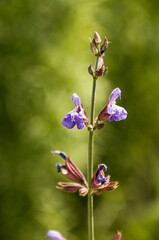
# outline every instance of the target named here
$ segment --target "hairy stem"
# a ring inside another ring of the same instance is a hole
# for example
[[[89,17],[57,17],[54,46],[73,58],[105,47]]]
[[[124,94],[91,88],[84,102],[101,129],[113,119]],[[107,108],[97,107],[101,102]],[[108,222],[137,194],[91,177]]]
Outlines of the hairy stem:
[[[90,131],[89,134],[88,152],[88,171],[87,175],[89,187],[90,190],[91,188],[91,181],[93,174],[93,154],[94,136],[93,131]],[[94,224],[93,207],[93,195],[89,194],[88,194],[88,239],[90,240],[94,240]],[[90,124],[93,125],[95,109],[95,103],[96,85],[96,79],[97,78],[93,77],[92,98],[91,101],[91,107],[90,120]],[[96,71],[98,64],[99,56],[97,55],[96,57],[95,66],[94,70]],[[99,44],[98,46],[98,52],[99,50]]]

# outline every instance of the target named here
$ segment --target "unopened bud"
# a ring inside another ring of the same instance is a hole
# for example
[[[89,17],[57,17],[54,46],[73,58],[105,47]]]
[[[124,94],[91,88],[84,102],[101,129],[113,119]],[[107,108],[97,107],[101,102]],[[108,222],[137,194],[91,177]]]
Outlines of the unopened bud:
[[[116,235],[111,239],[113,240],[121,240],[122,235],[121,232],[118,231]]]
[[[94,128],[99,130],[103,128],[105,124],[103,123],[99,123],[95,126],[96,127]]]
[[[89,64],[88,69],[89,74],[93,76],[94,72],[94,70],[91,64]]]
[[[87,127],[88,131],[93,131],[93,126],[92,125],[88,125]]]
[[[94,31],[94,39],[97,44],[100,43],[101,43],[101,39],[100,36],[97,31]]]
[[[106,50],[108,47],[109,42],[105,36],[105,39],[100,49],[100,53],[103,54]]]
[[[88,188],[87,188],[83,186],[83,188],[82,186],[79,190],[79,195],[84,197],[85,196],[86,196],[88,192]]]
[[[97,69],[100,69],[104,64],[103,56],[100,56],[98,60],[98,64]]]
[[[96,55],[98,54],[98,50],[96,46],[95,40],[93,40],[95,39],[91,40],[90,44],[90,48],[92,52]]]
[[[95,72],[95,76],[100,77],[100,76],[104,76],[108,71],[108,68],[105,68],[104,64],[101,68],[96,70]]]

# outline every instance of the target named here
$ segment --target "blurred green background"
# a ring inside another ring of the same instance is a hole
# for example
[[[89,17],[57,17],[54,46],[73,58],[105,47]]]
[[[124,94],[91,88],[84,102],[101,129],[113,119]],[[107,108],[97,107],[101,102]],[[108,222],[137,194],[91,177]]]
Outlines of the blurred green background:
[[[69,0],[0,0],[0,7],[0,159],[0,240],[26,240],[44,240],[48,229],[55,229],[59,231],[69,240],[87,239],[87,231],[86,198],[81,198],[76,194],[64,193],[55,188],[58,181],[65,181],[64,177],[57,173],[55,164],[63,160],[58,157],[52,157],[49,151],[59,149],[69,154],[77,166],[86,174],[88,133],[86,129],[81,131],[76,129],[68,130],[61,125],[61,121],[64,115],[74,107],[71,98],[74,91],[78,94],[89,115],[92,80],[87,71],[88,64],[94,62],[94,58],[89,48],[89,37],[92,37],[95,29],[99,32],[102,38],[106,35],[111,43],[105,57],[105,63],[109,68],[109,72],[104,78],[100,78],[97,83],[96,114],[104,106],[110,93],[116,86],[122,90],[122,99],[116,102],[128,110],[128,117],[126,121],[108,123],[102,131],[95,131],[95,167],[100,163],[106,163],[112,180],[120,181],[120,187],[115,191],[106,193],[95,197],[95,233],[96,239],[111,239],[118,229],[123,231],[123,240],[142,240],[159,239],[159,103],[159,2],[155,0],[123,0],[119,1],[115,0],[81,0],[77,1]]]

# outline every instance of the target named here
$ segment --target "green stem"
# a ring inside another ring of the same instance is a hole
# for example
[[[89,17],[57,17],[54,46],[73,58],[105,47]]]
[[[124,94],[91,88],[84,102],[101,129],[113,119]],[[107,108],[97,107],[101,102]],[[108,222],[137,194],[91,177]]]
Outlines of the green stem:
[[[89,189],[91,189],[91,181],[93,174],[93,154],[94,136],[93,131],[90,131],[89,134],[88,152],[88,171],[87,175],[88,181]],[[89,192],[88,197],[88,239],[90,240],[94,240],[94,224],[93,207],[93,194],[92,196]],[[91,101],[91,107],[90,120],[90,124],[93,125],[94,116],[95,110],[95,102],[96,84],[96,79],[97,78],[93,77],[92,98]],[[99,56],[97,55],[96,57],[95,68],[94,70],[96,71],[98,64]],[[99,50],[99,45],[98,48]]]

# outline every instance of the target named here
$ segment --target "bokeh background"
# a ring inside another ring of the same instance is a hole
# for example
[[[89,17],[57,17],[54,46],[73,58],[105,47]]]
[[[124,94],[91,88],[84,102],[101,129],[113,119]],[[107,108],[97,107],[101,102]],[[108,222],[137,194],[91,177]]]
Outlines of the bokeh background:
[[[89,48],[89,37],[93,37],[93,32],[96,28],[104,40],[105,34],[111,42],[104,61],[109,68],[108,74],[104,77],[99,79],[97,84],[96,113],[104,106],[110,93],[116,86],[122,90],[122,99],[116,102],[127,109],[129,117],[125,121],[108,123],[102,131],[95,131],[95,167],[100,163],[106,163],[112,180],[120,181],[120,187],[115,191],[106,193],[95,197],[95,233],[96,239],[111,239],[117,230],[122,230],[124,240],[142,240],[159,239],[159,97],[159,2],[155,0],[120,0],[77,0],[0,0],[0,153],[0,240],[26,240],[44,240],[48,229],[55,229],[61,232],[66,238],[72,240],[87,239],[87,217],[86,198],[81,198],[76,194],[64,193],[55,188],[58,181],[65,181],[64,177],[57,173],[55,164],[62,161],[58,156],[52,157],[50,153],[51,150],[59,149],[69,154],[78,167],[86,174],[88,133],[86,129],[81,131],[76,129],[68,130],[61,125],[61,121],[64,115],[74,107],[70,96],[75,92],[79,95],[86,110],[89,115],[92,80],[87,71],[88,64],[94,62],[94,57]]]

